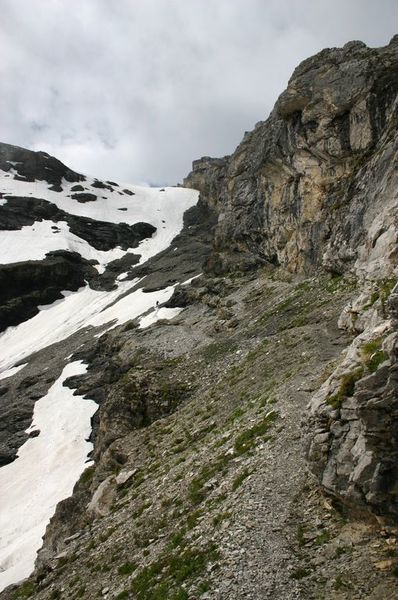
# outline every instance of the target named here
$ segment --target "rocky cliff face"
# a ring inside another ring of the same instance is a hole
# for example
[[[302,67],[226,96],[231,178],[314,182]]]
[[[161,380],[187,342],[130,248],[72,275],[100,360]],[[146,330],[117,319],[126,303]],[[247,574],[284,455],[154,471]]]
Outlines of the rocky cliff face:
[[[397,147],[398,36],[385,48],[371,49],[361,42],[350,42],[340,49],[328,49],[303,62],[295,71],[267,121],[258,123],[253,131],[248,133],[232,155],[223,159],[204,158],[193,163],[193,170],[184,183],[200,189],[202,197],[219,212],[213,251],[206,266],[209,271],[221,273],[236,267],[250,269],[266,262],[282,266],[292,272],[310,273],[325,271],[337,275],[350,273],[357,277],[364,289],[354,306],[348,305],[345,314],[355,315],[356,323],[347,325],[344,316],[340,323],[352,332],[362,334],[355,342],[343,364],[312,402],[312,425],[309,455],[311,467],[327,490],[353,509],[396,519],[398,508],[396,458],[397,409],[395,399],[395,341],[396,322],[386,308],[397,275],[397,208],[398,204]],[[386,358],[386,364],[366,367],[366,361],[372,353],[372,343],[377,356]],[[347,379],[353,388],[346,393]],[[360,345],[366,345],[361,356]]]
[[[258,123],[253,131],[248,133],[232,155],[223,159],[204,158],[193,163],[193,171],[183,183],[201,191],[208,204],[217,208],[219,216],[215,236],[215,251],[209,267],[218,270],[228,269],[231,261],[247,267],[268,262],[281,265],[293,272],[312,272],[319,267],[333,273],[364,270],[378,277],[390,271],[396,248],[395,216],[397,179],[394,163],[397,121],[396,98],[398,87],[398,39],[394,38],[386,48],[370,49],[360,42],[351,42],[341,49],[328,49],[305,61],[297,68],[267,121]]]
[[[103,274],[93,273],[94,263],[75,257],[78,265],[69,278],[78,286],[82,275],[94,289],[113,290],[119,274],[126,268],[129,280],[139,281],[128,290],[131,299],[139,287],[144,295],[172,288],[160,310],[185,308],[173,321],[158,320],[144,329],[136,317],[99,337],[103,330],[85,328],[28,358],[27,369],[8,379],[0,389],[2,420],[0,457],[4,463],[11,461],[23,440],[35,399],[42,396],[70,356],[87,364],[87,372],[67,382],[74,390],[99,403],[92,434],[94,464],[82,475],[71,498],[60,503],[47,529],[33,576],[21,587],[4,591],[2,597],[68,598],[207,599],[241,598],[293,600],[299,598],[342,598],[394,599],[398,563],[397,498],[398,420],[397,389],[398,332],[397,195],[398,40],[396,36],[386,48],[372,49],[354,41],[339,49],[327,49],[299,65],[267,121],[256,124],[231,156],[218,159],[205,157],[195,162],[183,185],[200,191],[199,203],[185,212],[183,229],[168,247],[139,266],[136,261],[110,263]],[[41,198],[12,197],[0,206],[3,228],[29,225],[29,218],[67,222],[69,229],[93,245],[132,247],[151,232],[149,224],[139,223],[138,230],[95,222],[69,214]],[[92,184],[52,159],[53,176],[45,182],[59,190],[77,181],[74,200],[82,204],[95,202],[89,195],[117,194],[117,184],[95,180]],[[37,177],[30,170],[30,153],[1,161],[19,170],[13,177],[40,179],[48,156],[39,154]],[[50,366],[45,379],[40,376],[43,360]],[[30,266],[6,265],[16,273]],[[52,264],[59,253],[44,259]],[[341,509],[351,520],[341,520]]]

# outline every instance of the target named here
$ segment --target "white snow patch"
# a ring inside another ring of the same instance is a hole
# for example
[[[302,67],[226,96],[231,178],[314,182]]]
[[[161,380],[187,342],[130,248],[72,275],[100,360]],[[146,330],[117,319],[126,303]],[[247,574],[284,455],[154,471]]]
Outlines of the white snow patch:
[[[51,221],[46,220],[36,222],[30,226],[23,226],[20,230],[2,231],[0,238],[0,264],[5,264],[30,260],[43,260],[48,252],[59,250],[66,250],[79,253],[85,259],[98,261],[97,269],[101,274],[105,269],[106,264],[125,255],[127,251],[117,248],[107,251],[101,251],[94,248],[86,241],[70,232],[68,224],[64,221],[55,223]]]
[[[134,287],[140,281],[136,279],[131,281],[120,283],[118,289],[108,292],[103,292],[92,290],[87,286],[56,301],[51,305],[47,305],[37,315],[15,327],[10,327],[0,335],[0,371],[7,369],[31,354],[54,343],[59,342],[80,329],[90,326],[97,327],[110,323],[106,331],[137,317],[155,307],[157,302],[164,303],[172,296],[175,286],[170,286],[159,291],[148,293],[144,293],[141,288],[117,300],[121,295]]]
[[[73,391],[62,385],[67,377],[84,373],[87,367],[80,361],[67,364],[60,376],[45,396],[36,402],[31,430],[40,430],[40,435],[29,439],[20,449],[16,460],[0,469],[0,529],[1,533],[0,548],[0,590],[30,575],[33,570],[37,551],[41,546],[46,526],[53,513],[58,502],[71,495],[75,483],[87,465],[87,456],[93,445],[87,441],[91,431],[91,418],[97,409],[96,403],[78,396],[73,396]]]
[[[163,307],[159,309],[156,309],[147,315],[143,317],[139,320],[139,328],[143,329],[151,325],[159,320],[171,320],[181,312],[184,308],[167,308]]]
[[[65,297],[49,305],[44,306],[37,315],[15,327],[10,327],[0,335],[0,371],[9,368],[29,355],[65,338],[88,325],[88,320],[102,310],[111,302],[117,298],[121,292],[127,290],[129,286],[125,284],[121,284],[118,289],[108,292],[102,292],[93,290],[87,286],[81,288],[75,293],[63,293]],[[130,286],[134,286],[134,282],[129,282]]]
[[[65,297],[49,305],[43,306],[37,315],[15,327],[10,327],[0,335],[0,371],[11,367],[32,353],[62,340],[84,327],[102,325],[114,320],[113,327],[139,316],[156,305],[156,301],[167,302],[173,291],[173,286],[156,293],[144,294],[139,290],[117,301],[118,298],[136,285],[137,281],[118,281],[118,288],[109,292],[96,291],[86,287],[74,292],[62,292]],[[17,195],[26,196],[29,189],[35,196],[47,199],[68,212],[106,221],[117,222],[121,220],[130,224],[140,221],[150,222],[159,229],[154,236],[143,241],[136,250],[141,256],[140,264],[166,248],[182,228],[184,211],[197,202],[198,191],[181,188],[167,188],[161,194],[156,188],[122,186],[133,191],[136,195],[123,197],[123,204],[130,208],[121,216],[115,194],[109,194],[111,199],[82,204],[62,194],[48,190],[45,182],[22,182],[15,180],[8,180],[3,177],[0,181],[0,191]],[[49,222],[39,222],[25,229],[31,233],[33,228],[41,234],[36,238],[25,237],[25,243],[17,236],[22,232],[1,232],[0,242],[4,233],[16,235],[15,240],[21,240],[15,244],[3,241],[1,249],[9,261],[17,261],[27,257],[32,258],[35,252],[42,256],[44,247],[34,248],[40,236],[48,233]],[[100,253],[66,230],[68,226],[63,222],[63,234],[68,236],[65,242],[87,257],[95,258],[103,264],[109,259],[113,260],[118,249]],[[167,216],[167,225],[165,229],[159,228],[162,220]],[[63,182],[64,189],[68,190],[73,184]],[[92,193],[98,194],[102,191],[92,187]],[[60,234],[51,233],[50,238],[57,238]],[[109,304],[118,301],[114,306]]]
[[[173,239],[181,230],[183,223],[183,212],[197,203],[199,192],[191,189],[174,187],[166,187],[163,192],[159,194],[160,188],[152,188],[144,186],[132,186],[128,184],[120,184],[113,193],[91,186],[95,179],[89,178],[84,183],[85,189],[97,196],[97,201],[81,203],[67,196],[73,194],[70,188],[75,184],[63,180],[61,184],[64,192],[55,192],[48,189],[46,181],[27,182],[1,177],[0,182],[0,192],[12,196],[26,196],[30,194],[35,197],[47,200],[55,204],[67,213],[115,223],[126,223],[130,225],[139,222],[147,222],[158,228],[153,237],[145,240],[135,249],[135,254],[142,254],[140,265],[150,257],[168,247]],[[132,196],[125,194],[121,196],[116,192],[127,189],[133,192]],[[127,211],[117,210],[122,203]]]
[[[128,277],[129,273],[128,272],[124,272],[122,273],[121,273],[117,276],[116,281],[122,281],[124,280]]]
[[[4,371],[0,372],[0,380],[7,378],[12,376],[25,367],[28,363],[23,363],[23,364],[13,367]]]
[[[103,325],[112,321],[116,321],[106,330],[108,331],[121,324],[137,317],[156,306],[157,301],[160,305],[170,299],[176,286],[172,285],[158,291],[152,292],[143,292],[141,288],[126,296],[113,305],[109,307],[89,320],[89,324],[96,326]]]

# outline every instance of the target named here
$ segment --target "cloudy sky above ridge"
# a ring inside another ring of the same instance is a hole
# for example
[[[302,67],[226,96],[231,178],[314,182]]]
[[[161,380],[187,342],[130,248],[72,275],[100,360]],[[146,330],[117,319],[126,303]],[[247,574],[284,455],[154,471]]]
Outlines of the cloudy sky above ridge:
[[[267,117],[279,93],[284,89],[293,70],[301,60],[328,46],[340,46],[352,39],[361,39],[371,46],[385,45],[398,30],[398,2],[393,0],[194,0],[18,0],[0,0],[0,141],[48,151],[78,171],[124,182],[177,183],[189,172],[192,160],[204,155],[220,156],[232,152],[246,130]]]

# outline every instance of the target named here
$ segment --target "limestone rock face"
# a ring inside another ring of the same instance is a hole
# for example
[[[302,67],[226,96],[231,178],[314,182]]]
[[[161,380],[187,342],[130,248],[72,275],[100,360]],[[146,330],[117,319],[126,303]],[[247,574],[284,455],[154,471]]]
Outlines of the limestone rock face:
[[[267,121],[258,123],[253,131],[248,133],[232,155],[221,159],[204,158],[194,162],[192,171],[183,184],[199,189],[203,199],[219,213],[215,237],[214,252],[208,263],[208,268],[217,271],[227,270],[233,263],[245,268],[266,262],[283,265],[293,272],[309,272],[320,267],[337,274],[352,270],[380,274],[380,269],[388,272],[394,259],[397,231],[394,223],[397,199],[397,178],[392,159],[397,150],[396,131],[397,126],[396,95],[398,88],[398,41],[394,38],[386,48],[371,49],[361,42],[350,42],[340,49],[327,49],[306,60],[297,68]]]
[[[357,514],[374,516],[383,523],[395,523],[398,517],[398,492],[396,483],[398,479],[398,400],[397,396],[398,358],[398,330],[396,318],[398,306],[398,295],[392,292],[388,302],[388,314],[381,318],[377,307],[368,312],[367,325],[363,332],[356,337],[339,366],[315,395],[310,403],[311,425],[308,440],[307,456],[311,469],[318,477],[325,490],[342,502]]]
[[[397,273],[398,179],[396,165],[397,151],[398,36],[385,48],[371,49],[361,42],[351,42],[339,49],[326,49],[298,66],[268,119],[249,132],[231,156],[220,159],[205,157],[193,163],[193,170],[183,184],[200,189],[202,202],[207,202],[218,214],[213,251],[205,266],[210,272],[225,273],[234,268],[246,270],[268,262],[298,273],[326,271],[336,275],[352,273],[359,282],[359,295],[342,313],[338,325],[356,336],[341,363],[312,399],[307,451],[310,466],[326,491],[355,512],[395,521],[398,516],[397,477],[397,361],[395,353],[397,333],[393,295],[389,298]]]

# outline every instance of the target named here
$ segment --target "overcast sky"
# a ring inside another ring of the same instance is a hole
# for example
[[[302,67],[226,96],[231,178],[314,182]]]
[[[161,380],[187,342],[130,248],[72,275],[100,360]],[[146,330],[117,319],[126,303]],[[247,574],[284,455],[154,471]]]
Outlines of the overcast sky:
[[[340,46],[352,39],[361,39],[371,46],[385,45],[398,30],[398,0],[113,0],[0,0],[0,141],[50,152],[78,171],[123,182],[177,183],[189,172],[192,160],[204,155],[221,156],[232,152],[246,130],[252,129],[255,123],[266,118],[278,96],[285,87],[294,67],[303,59],[328,46]]]

